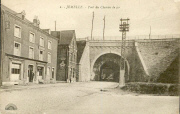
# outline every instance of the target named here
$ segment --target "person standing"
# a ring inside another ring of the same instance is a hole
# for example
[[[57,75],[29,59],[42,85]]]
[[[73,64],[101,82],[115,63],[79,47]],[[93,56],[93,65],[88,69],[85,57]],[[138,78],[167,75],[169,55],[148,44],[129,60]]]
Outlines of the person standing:
[[[71,76],[70,78],[70,84],[71,82]]]
[[[29,82],[33,82],[33,79],[34,75],[33,70],[31,71],[30,72]]]

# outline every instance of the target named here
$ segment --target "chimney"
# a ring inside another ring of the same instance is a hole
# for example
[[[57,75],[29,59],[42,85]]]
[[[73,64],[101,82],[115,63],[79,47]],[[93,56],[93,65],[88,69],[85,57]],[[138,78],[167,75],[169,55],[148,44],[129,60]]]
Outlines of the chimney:
[[[15,14],[23,20],[25,19],[25,14],[26,16],[25,10],[24,10],[20,13]]]
[[[25,17],[26,14],[24,9],[21,13],[22,14],[22,18],[24,21]]]
[[[33,20],[33,25],[37,27],[39,27],[40,23],[40,22],[37,16],[35,16]]]

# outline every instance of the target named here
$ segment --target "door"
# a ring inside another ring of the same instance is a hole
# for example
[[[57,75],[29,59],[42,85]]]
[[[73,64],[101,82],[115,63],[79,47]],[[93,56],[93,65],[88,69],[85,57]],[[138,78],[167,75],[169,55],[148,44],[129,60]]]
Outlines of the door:
[[[33,82],[34,75],[33,70],[33,65],[29,65],[28,68],[28,74],[29,82]]]
[[[44,78],[44,67],[38,66],[37,69],[37,77],[38,75],[37,79],[40,80]]]
[[[21,64],[17,63],[12,63],[11,68],[11,81],[16,81],[20,80],[21,68]]]

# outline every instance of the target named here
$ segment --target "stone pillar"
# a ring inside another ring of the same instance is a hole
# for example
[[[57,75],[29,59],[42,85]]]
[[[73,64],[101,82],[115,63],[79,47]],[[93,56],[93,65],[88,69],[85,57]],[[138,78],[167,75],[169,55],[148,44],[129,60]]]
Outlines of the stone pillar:
[[[119,85],[120,87],[125,86],[125,70],[121,70],[120,68],[120,74]]]

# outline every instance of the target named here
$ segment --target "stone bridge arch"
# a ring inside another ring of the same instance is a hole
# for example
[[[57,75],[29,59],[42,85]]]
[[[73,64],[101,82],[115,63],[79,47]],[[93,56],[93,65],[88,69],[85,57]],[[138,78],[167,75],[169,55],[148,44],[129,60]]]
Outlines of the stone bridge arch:
[[[105,65],[105,67],[109,66],[114,68],[111,69],[117,69],[112,72],[116,73],[118,74],[114,74],[116,79],[112,80],[115,81],[117,81],[117,83],[119,79],[120,63],[120,59],[124,59],[126,62],[125,61],[126,65],[126,69],[125,73],[126,79],[127,81],[129,77],[130,66],[126,58],[122,57],[119,51],[115,51],[109,50],[111,51],[101,51],[101,52],[96,54],[91,61],[90,72],[91,70],[91,80],[99,81],[102,80],[102,70]],[[109,54],[109,57],[111,56],[115,58],[110,58],[109,59],[105,57],[108,57]],[[103,58],[104,57],[103,61],[99,61],[99,59]],[[118,73],[117,71],[118,69]],[[114,66],[116,67],[113,67]],[[96,71],[97,70],[99,71]],[[97,74],[98,73],[100,74]]]

